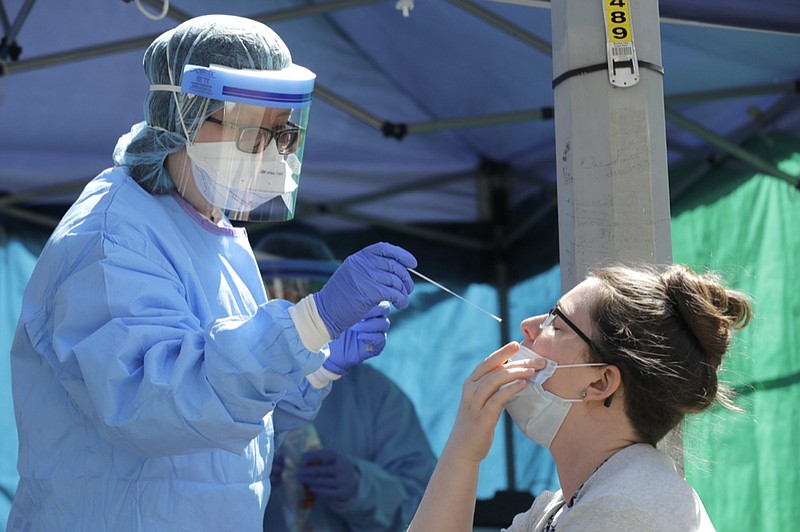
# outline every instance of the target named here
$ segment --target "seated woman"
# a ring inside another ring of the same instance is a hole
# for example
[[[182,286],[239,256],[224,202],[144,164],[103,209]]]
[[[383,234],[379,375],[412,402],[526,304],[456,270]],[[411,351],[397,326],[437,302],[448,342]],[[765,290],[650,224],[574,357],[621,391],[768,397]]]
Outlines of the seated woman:
[[[689,531],[714,529],[698,495],[677,472],[669,456],[656,448],[656,443],[680,424],[685,414],[701,412],[716,402],[734,410],[730,391],[718,382],[718,373],[733,333],[747,324],[753,312],[745,295],[725,288],[713,274],[699,274],[677,264],[660,273],[652,268],[609,267],[598,270],[564,296],[549,314],[528,318],[521,323],[524,341],[509,343],[481,362],[464,383],[457,419],[409,531],[471,530],[479,465],[490,449],[496,424],[504,407],[527,436],[550,450],[557,467],[561,490],[540,493],[529,510],[513,519],[509,531]]]

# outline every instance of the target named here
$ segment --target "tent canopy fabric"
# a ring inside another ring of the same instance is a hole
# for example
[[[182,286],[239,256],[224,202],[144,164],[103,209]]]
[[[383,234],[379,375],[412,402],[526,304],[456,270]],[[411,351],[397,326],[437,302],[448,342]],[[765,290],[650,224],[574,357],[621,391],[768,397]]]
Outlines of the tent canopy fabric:
[[[252,0],[172,0],[167,17],[157,21],[146,18],[132,1],[90,0],[81,3],[50,0],[0,0],[5,42],[0,51],[0,189],[9,195],[0,202],[0,210],[47,225],[55,220],[37,216],[37,205],[67,205],[89,179],[111,164],[111,153],[118,137],[142,118],[141,105],[147,90],[140,63],[145,48],[154,37],[190,16],[219,12],[253,17],[270,25],[287,41],[296,62],[318,73],[318,87],[311,113],[297,217],[328,232],[369,225],[396,228],[411,224],[477,223],[493,219],[492,183],[502,182],[510,209],[534,218],[554,207],[556,163],[554,142],[550,2],[531,0],[417,0],[406,18],[390,0],[274,0],[265,3]],[[661,0],[661,37],[669,163],[718,159],[726,145],[774,129],[800,133],[800,104],[797,96],[800,67],[800,12],[792,0],[749,0],[715,1]],[[141,0],[147,10],[160,12],[161,0]],[[680,183],[672,191],[678,193],[688,184]]]

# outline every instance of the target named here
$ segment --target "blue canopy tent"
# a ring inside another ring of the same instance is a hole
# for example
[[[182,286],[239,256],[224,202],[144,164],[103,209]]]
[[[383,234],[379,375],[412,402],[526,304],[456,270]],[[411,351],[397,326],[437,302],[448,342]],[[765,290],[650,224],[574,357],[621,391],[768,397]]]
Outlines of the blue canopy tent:
[[[141,70],[142,51],[154,36],[193,15],[221,12],[250,16],[273,26],[286,39],[296,61],[318,73],[318,87],[312,113],[297,217],[328,231],[368,225],[397,228],[420,223],[470,223],[491,218],[491,180],[502,176],[510,209],[524,204],[532,224],[541,210],[552,208],[555,185],[552,109],[549,2],[534,1],[418,0],[407,18],[389,0],[346,0],[328,1],[276,0],[266,3],[249,0],[170,2],[168,16],[156,22],[142,15],[133,2],[96,0],[78,3],[43,0],[0,1],[4,31],[0,133],[0,188],[9,194],[0,205],[5,213],[49,224],[54,220],[37,217],[36,206],[67,203],[96,172],[110,164],[110,155],[117,138],[141,118],[140,104],[147,90]],[[729,155],[740,139],[771,127],[800,131],[800,105],[795,97],[800,63],[800,10],[789,0],[741,0],[729,2],[662,1],[662,46],[670,164],[693,159],[708,161],[714,152]],[[147,0],[153,12],[161,8],[161,0]],[[758,165],[750,154],[735,154]]]
[[[462,345],[480,355],[513,331],[520,318],[513,286],[536,276],[539,300],[524,306],[524,312],[543,310],[557,297],[557,276],[550,270],[557,260],[556,201],[556,156],[554,148],[550,2],[538,0],[417,0],[406,18],[392,0],[228,0],[171,0],[166,18],[154,21],[142,14],[133,1],[117,0],[0,0],[3,40],[0,44],[0,183],[0,212],[6,225],[25,224],[48,232],[88,180],[110,164],[116,139],[142,118],[141,105],[147,90],[141,68],[142,52],[155,36],[191,16],[221,12],[246,16],[268,23],[287,41],[296,62],[318,73],[318,86],[312,108],[296,220],[337,239],[340,254],[372,234],[388,234],[420,256],[420,270],[500,312],[503,306],[511,330],[504,333],[490,320],[480,326],[480,343]],[[752,168],[795,185],[797,181],[762,154],[742,148],[742,141],[780,131],[800,136],[800,14],[794,0],[665,0],[659,1],[669,161],[673,199],[692,187],[711,168],[721,165]],[[484,496],[509,484],[501,441],[494,464],[501,469],[483,489]],[[492,268],[492,258],[504,252],[519,256],[507,278]],[[140,1],[155,14],[163,5],[160,0]],[[458,372],[440,386],[457,390]],[[454,268],[454,255],[472,257]],[[493,286],[507,299],[498,303]],[[429,423],[448,424],[446,416]],[[471,366],[453,353],[453,361]],[[263,228],[251,227],[254,237]]]

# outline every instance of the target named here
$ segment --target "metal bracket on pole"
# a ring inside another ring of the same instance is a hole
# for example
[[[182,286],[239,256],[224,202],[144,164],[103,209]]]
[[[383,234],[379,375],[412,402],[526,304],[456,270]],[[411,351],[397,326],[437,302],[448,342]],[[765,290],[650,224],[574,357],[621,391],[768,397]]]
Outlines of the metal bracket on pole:
[[[603,0],[604,21],[606,37],[606,46],[609,80],[612,85],[623,88],[635,85],[639,80],[639,69],[634,42],[629,6],[627,0]]]

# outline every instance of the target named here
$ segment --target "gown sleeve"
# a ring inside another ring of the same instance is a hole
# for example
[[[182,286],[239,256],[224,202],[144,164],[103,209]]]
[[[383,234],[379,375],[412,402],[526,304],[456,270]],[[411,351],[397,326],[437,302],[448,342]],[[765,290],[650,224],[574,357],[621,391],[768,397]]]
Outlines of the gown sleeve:
[[[192,293],[169,262],[156,252],[146,252],[122,239],[101,238],[83,242],[78,235],[72,245],[80,260],[67,261],[62,278],[41,300],[48,302],[43,308],[30,310],[24,326],[31,343],[50,365],[71,398],[109,443],[139,455],[154,456],[186,453],[202,449],[219,448],[239,453],[265,428],[266,418],[283,400],[291,417],[311,420],[327,390],[306,387],[305,376],[320,366],[324,355],[305,349],[287,311],[288,302],[275,301],[260,305],[251,315],[222,317],[204,327],[195,311],[202,294]],[[208,287],[219,291],[207,297],[226,297],[221,287]]]

